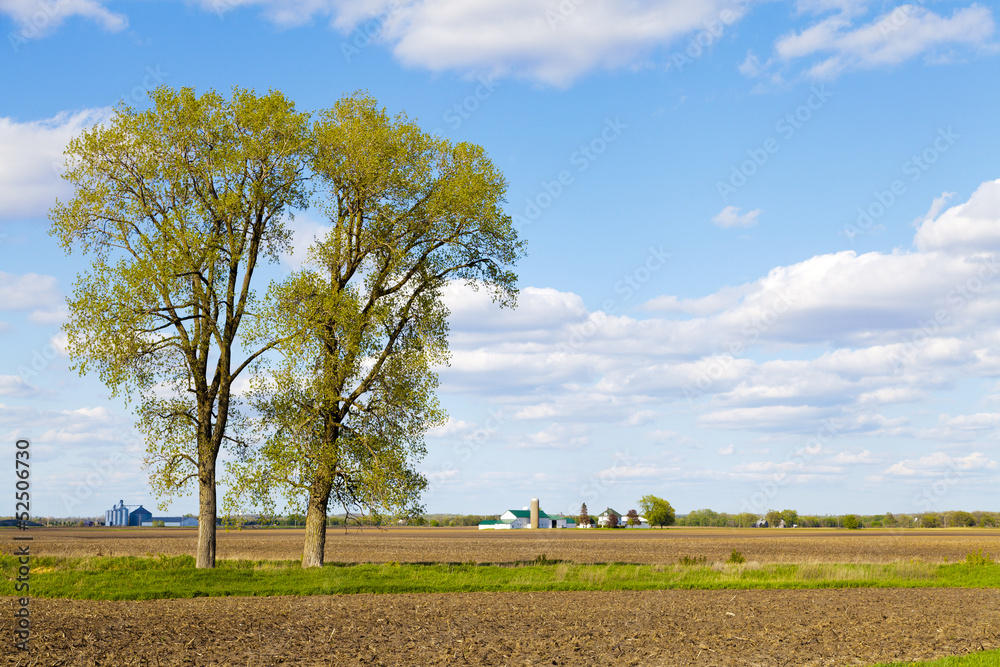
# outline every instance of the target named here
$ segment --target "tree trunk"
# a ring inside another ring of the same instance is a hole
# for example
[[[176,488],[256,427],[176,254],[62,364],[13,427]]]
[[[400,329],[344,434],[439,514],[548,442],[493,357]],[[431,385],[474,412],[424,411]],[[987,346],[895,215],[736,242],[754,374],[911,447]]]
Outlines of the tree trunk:
[[[327,508],[332,487],[332,481],[323,474],[326,470],[321,470],[313,484],[309,496],[307,514],[305,524],[305,538],[302,562],[302,568],[321,567],[324,561],[326,530]]]
[[[214,568],[216,557],[216,529],[217,493],[215,475],[215,464],[213,460],[211,463],[203,462],[199,476],[199,528],[196,561],[196,568]]]

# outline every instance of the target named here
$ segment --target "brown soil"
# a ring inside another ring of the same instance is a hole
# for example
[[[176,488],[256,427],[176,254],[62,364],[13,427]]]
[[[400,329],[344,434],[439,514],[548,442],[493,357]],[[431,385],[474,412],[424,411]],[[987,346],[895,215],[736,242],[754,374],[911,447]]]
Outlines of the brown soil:
[[[603,531],[574,529],[554,530],[479,531],[474,528],[416,529],[329,530],[325,557],[328,562],[506,562],[535,559],[538,555],[581,563],[621,562],[640,563],[672,563],[684,556],[705,556],[709,562],[724,561],[735,548],[749,560],[763,563],[796,562],[879,563],[916,558],[931,562],[963,560],[967,553],[980,549],[1000,557],[1000,530],[957,529],[924,531],[794,529],[688,529]],[[38,529],[30,530],[34,555],[103,556],[177,554],[194,554],[198,534],[192,529]],[[219,558],[300,559],[303,540],[302,529],[219,531],[217,551]],[[0,550],[12,552],[11,531],[0,531]]]
[[[221,665],[244,667],[279,665],[744,665],[855,665],[882,661],[923,659],[1000,647],[1000,592],[991,590],[934,589],[845,589],[835,590],[494,593],[431,595],[380,595],[208,599],[113,602],[33,599],[31,652],[10,651],[12,613],[0,615],[0,665]],[[9,597],[1,608],[12,609]]]

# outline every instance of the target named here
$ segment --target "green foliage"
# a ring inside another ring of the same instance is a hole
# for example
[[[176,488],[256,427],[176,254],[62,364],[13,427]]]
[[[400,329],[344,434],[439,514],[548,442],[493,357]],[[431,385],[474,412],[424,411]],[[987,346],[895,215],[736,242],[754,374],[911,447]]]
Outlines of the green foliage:
[[[583,503],[580,510],[577,520],[578,526],[589,525],[590,523],[590,514],[589,516],[586,503]]]
[[[973,566],[980,566],[993,565],[994,561],[991,555],[983,552],[982,548],[980,548],[975,552],[971,552],[966,555],[966,564]]]
[[[647,519],[651,526],[661,526],[661,527],[674,525],[675,521],[675,509],[665,500],[652,495],[645,495],[638,501],[643,514]]]
[[[279,359],[261,358],[252,383],[253,406],[261,413],[260,429],[269,433],[266,444],[233,467],[242,483],[234,487],[233,504],[249,498],[273,506],[277,495],[298,506],[307,505],[307,552],[310,544],[310,523],[336,505],[379,519],[384,514],[421,514],[419,496],[428,483],[417,468],[426,453],[424,433],[447,419],[437,400],[437,368],[448,362],[448,309],[442,296],[449,285],[459,282],[488,291],[502,307],[516,304],[516,275],[509,269],[523,254],[523,247],[503,206],[507,183],[480,146],[434,137],[402,114],[391,117],[369,96],[359,93],[340,99],[332,109],[321,112],[312,130],[311,168],[316,178],[318,202],[331,230],[308,249],[304,268],[270,289],[261,332],[264,338],[281,338]],[[321,560],[320,540],[311,542]]]
[[[692,510],[685,518],[683,525],[690,526],[715,527],[723,527],[727,525],[726,517],[709,509]]]
[[[765,519],[767,520],[770,527],[773,528],[778,526],[782,518],[781,512],[774,510],[769,510],[765,515]]]
[[[440,527],[440,525],[441,525],[439,521],[435,519],[434,519],[429,522],[430,527]]]
[[[922,528],[937,528],[941,526],[941,519],[939,515],[935,513],[928,513],[920,516],[920,523]]]
[[[152,523],[152,527],[161,528],[165,527],[165,522],[162,520],[153,520]]]
[[[685,566],[703,566],[707,564],[707,556],[701,556],[691,557],[684,554],[678,561],[679,564]]]
[[[953,526],[969,527],[977,525],[976,519],[971,513],[964,511],[956,511],[951,514],[949,524]]]
[[[843,517],[842,522],[844,528],[849,529],[859,529],[861,526],[860,521],[857,515],[852,514],[848,514]]]
[[[781,511],[781,517],[785,522],[786,527],[791,527],[799,523],[799,518],[797,512],[794,510],[787,509]]]
[[[51,230],[67,253],[78,249],[90,258],[90,270],[78,276],[69,304],[69,319],[63,327],[73,368],[84,374],[95,371],[114,396],[122,395],[133,403],[146,444],[145,464],[162,507],[174,496],[187,494],[196,483],[201,495],[201,522],[215,527],[216,460],[224,445],[239,459],[245,448],[244,420],[231,387],[249,363],[273,344],[269,338],[250,341],[260,308],[253,290],[253,276],[260,261],[275,261],[288,246],[289,234],[282,221],[287,210],[304,206],[308,118],[279,92],[261,96],[235,87],[229,100],[211,91],[197,97],[193,89],[160,88],[151,93],[152,108],[141,112],[122,104],[107,123],[94,126],[69,142],[64,177],[74,189],[70,201],[57,201],[50,212]],[[215,547],[200,539],[215,533],[199,531],[198,565],[212,566]]]
[[[746,562],[746,560],[742,553],[734,549],[733,549],[729,557],[726,562],[734,564],[740,564]]]
[[[784,588],[811,589],[871,587],[955,587],[1000,588],[1000,566],[988,563],[972,566],[965,563],[938,565],[923,563],[849,564],[821,563],[754,565],[736,562],[721,568],[709,567],[705,557],[685,557],[676,565],[572,564],[540,556],[530,561],[497,564],[453,563],[328,564],[323,568],[301,569],[299,561],[220,560],[212,572],[196,569],[194,557],[161,555],[147,558],[123,557],[72,558],[48,556],[33,556],[32,596],[51,598],[130,600],[216,596],[321,595],[363,593],[438,593],[475,591],[730,589]],[[0,555],[0,596],[13,596],[18,562],[16,555]]]
[[[960,656],[950,656],[931,661],[909,662],[880,663],[871,667],[994,667],[1000,663],[1000,650],[989,650]]]
[[[626,515],[626,525],[633,526],[640,525],[639,514],[635,509],[630,509]]]

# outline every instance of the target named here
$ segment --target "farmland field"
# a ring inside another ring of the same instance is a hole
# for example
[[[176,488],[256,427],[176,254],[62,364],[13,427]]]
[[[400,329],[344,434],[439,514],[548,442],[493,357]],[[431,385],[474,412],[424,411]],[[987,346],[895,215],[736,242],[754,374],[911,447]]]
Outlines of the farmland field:
[[[1000,530],[983,529],[916,530],[740,529],[673,528],[665,530],[552,530],[480,531],[474,528],[405,528],[345,530],[332,528],[327,531],[326,562],[506,562],[531,560],[542,554],[549,558],[582,563],[626,562],[631,563],[672,563],[684,556],[704,556],[710,561],[722,561],[736,548],[750,561],[766,563],[819,562],[842,563],[879,563],[916,558],[931,562],[960,560],[977,548],[1000,556]],[[198,533],[193,529],[48,529],[32,529],[34,552],[38,555],[84,556],[111,556],[178,555],[194,553]],[[219,531],[217,557],[283,560],[301,558],[303,531],[293,529]]]
[[[32,661],[7,648],[12,628],[12,610],[0,614],[0,665],[357,665],[531,665],[855,665],[930,658],[1000,647],[1000,591],[993,589],[847,589],[820,590],[706,590],[507,592],[199,598],[117,602],[32,598]],[[955,562],[978,550],[1000,556],[1000,530],[877,531],[680,529],[641,531],[477,531],[473,529],[396,529],[329,532],[326,559],[331,562],[511,562],[540,556],[583,563],[675,563],[686,555],[720,563],[736,548],[752,563],[884,563],[916,559],[929,563]],[[197,534],[192,529],[32,529],[32,552],[37,556],[135,556],[192,554]],[[303,533],[294,529],[219,533],[219,558],[297,559]],[[13,531],[0,531],[2,552],[11,553]]]

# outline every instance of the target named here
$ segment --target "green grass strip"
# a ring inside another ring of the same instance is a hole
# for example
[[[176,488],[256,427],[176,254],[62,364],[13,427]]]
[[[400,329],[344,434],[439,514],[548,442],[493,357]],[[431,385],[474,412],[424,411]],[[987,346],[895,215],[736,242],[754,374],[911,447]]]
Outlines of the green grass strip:
[[[995,667],[1000,664],[1000,650],[991,650],[960,656],[951,656],[927,662],[907,662],[881,663],[871,667]]]
[[[691,565],[578,564],[553,561],[540,557],[535,561],[507,564],[444,563],[328,564],[322,568],[303,570],[297,561],[218,561],[215,570],[198,570],[190,556],[154,557],[94,557],[88,558],[32,557],[30,579],[30,596],[98,600],[137,600],[215,596],[318,595],[372,593],[440,593],[494,591],[519,592],[696,589],[787,589],[935,587],[1000,588],[1000,565],[992,563],[932,564],[916,561],[882,564],[699,564]],[[0,554],[0,596],[16,596],[17,558]]]

